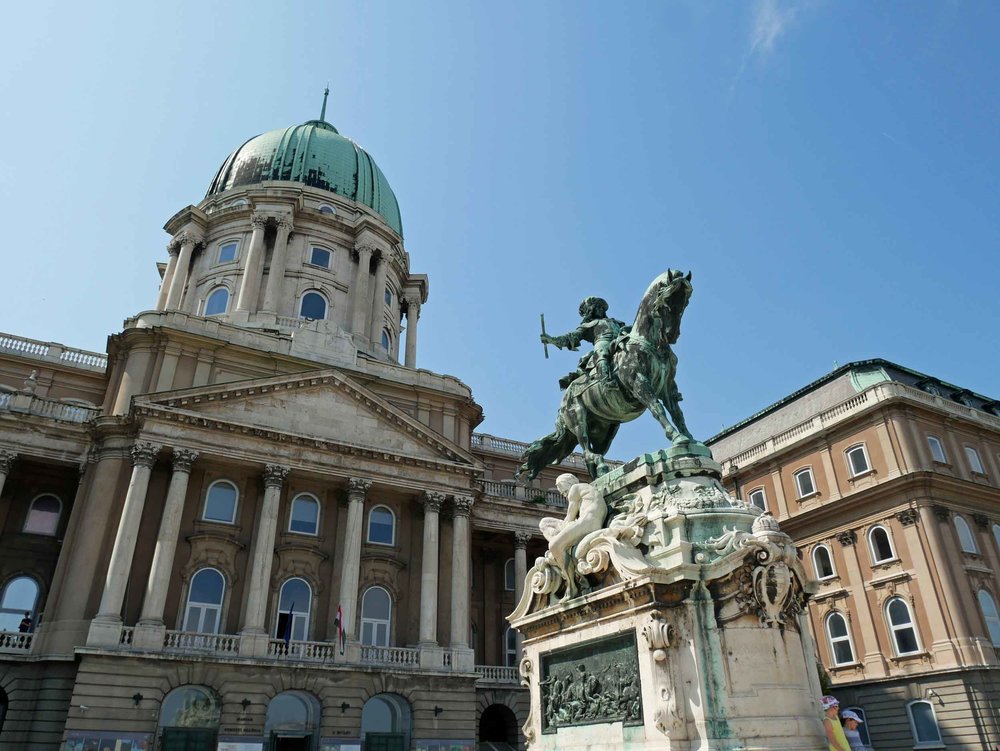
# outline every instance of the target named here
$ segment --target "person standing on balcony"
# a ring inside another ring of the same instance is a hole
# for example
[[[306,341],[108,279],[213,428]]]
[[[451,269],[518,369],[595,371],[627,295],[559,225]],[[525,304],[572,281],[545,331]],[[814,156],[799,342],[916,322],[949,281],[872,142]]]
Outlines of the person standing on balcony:
[[[33,622],[29,612],[25,612],[24,616],[20,622],[18,629],[19,633],[28,633],[32,632]]]

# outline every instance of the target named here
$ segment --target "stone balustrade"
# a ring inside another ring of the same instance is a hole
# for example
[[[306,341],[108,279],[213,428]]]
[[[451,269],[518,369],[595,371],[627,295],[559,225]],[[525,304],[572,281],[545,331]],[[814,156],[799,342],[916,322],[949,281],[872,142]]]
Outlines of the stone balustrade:
[[[32,647],[34,634],[9,631],[0,631],[0,653],[11,654],[26,654],[30,653]]]
[[[268,641],[267,657],[272,658],[283,658],[313,662],[336,662],[339,656],[336,644],[331,642],[293,641],[286,642],[282,639],[273,639]],[[343,656],[339,660],[343,663]]]
[[[520,685],[520,675],[517,667],[482,665],[475,665],[475,671],[479,676],[478,683],[484,683],[508,685]]]
[[[486,495],[494,498],[511,499],[533,502],[542,502],[546,505],[562,508],[566,506],[566,499],[556,491],[548,491],[537,488],[527,487],[510,482],[484,481],[483,484]]]
[[[361,648],[361,662],[369,664],[389,665],[416,668],[420,666],[420,650],[415,648],[369,646],[364,644]]]
[[[167,631],[165,635],[163,650],[182,653],[205,653],[223,655],[237,655],[239,651],[240,635],[198,633],[178,631]]]
[[[90,407],[53,400],[21,392],[2,392],[0,396],[0,411],[24,414],[48,418],[64,422],[81,423],[86,423],[99,415],[100,409],[96,407]]]
[[[4,333],[0,333],[0,351],[38,360],[66,364],[79,368],[93,371],[104,372],[107,366],[107,356],[102,353],[89,351],[68,347],[61,344],[50,342],[44,342]]]

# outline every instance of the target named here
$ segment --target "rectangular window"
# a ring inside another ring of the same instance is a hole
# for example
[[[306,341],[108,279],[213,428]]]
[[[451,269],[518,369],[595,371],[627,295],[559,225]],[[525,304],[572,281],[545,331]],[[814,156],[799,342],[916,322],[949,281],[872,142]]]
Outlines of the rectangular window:
[[[932,457],[935,462],[945,464],[947,463],[947,458],[941,442],[937,437],[928,434],[927,439],[928,445],[931,451]]]
[[[749,493],[748,499],[749,503],[763,511],[767,511],[765,493],[763,489],[755,489]]]
[[[816,491],[815,485],[812,473],[811,468],[806,468],[795,473],[795,479],[799,498],[804,498],[813,495]]]
[[[331,261],[331,254],[329,250],[317,247],[312,247],[310,251],[309,262],[312,265],[324,268],[329,268]]]
[[[862,444],[851,448],[846,452],[850,471],[852,476],[858,476],[866,473],[870,471],[870,467],[866,451],[865,446]]]
[[[234,242],[224,243],[219,249],[218,263],[225,263],[234,261],[237,255],[238,243]]]

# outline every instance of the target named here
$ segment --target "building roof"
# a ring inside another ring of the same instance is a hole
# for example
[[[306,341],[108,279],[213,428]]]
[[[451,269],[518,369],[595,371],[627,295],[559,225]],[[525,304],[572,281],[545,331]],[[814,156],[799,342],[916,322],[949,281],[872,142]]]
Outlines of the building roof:
[[[718,433],[705,441],[705,445],[710,445],[742,429],[842,376],[849,375],[857,392],[882,381],[897,381],[990,413],[1000,415],[1000,402],[958,386],[880,358],[851,362],[839,367],[807,385]]]
[[[402,236],[401,218],[396,198],[384,175],[370,155],[353,141],[340,135],[333,125],[319,118],[299,125],[270,131],[251,138],[232,153],[221,165],[206,194],[212,196],[234,188],[253,185],[268,181],[291,181],[328,191],[368,206],[381,216],[396,233]]]

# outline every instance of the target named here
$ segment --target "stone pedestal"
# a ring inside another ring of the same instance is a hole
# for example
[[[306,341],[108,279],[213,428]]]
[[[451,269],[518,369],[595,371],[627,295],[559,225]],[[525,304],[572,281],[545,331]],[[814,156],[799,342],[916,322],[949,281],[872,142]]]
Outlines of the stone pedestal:
[[[720,469],[703,445],[690,445],[643,456],[592,483],[609,508],[604,528],[587,534],[573,549],[579,595],[568,600],[565,569],[548,553],[528,572],[523,595],[510,620],[523,636],[522,679],[530,689],[531,712],[523,730],[530,749],[577,751],[604,749],[664,749],[690,751],[826,749],[818,700],[821,693],[803,606],[816,585],[808,580],[791,541],[771,516],[728,496],[719,481]]]

